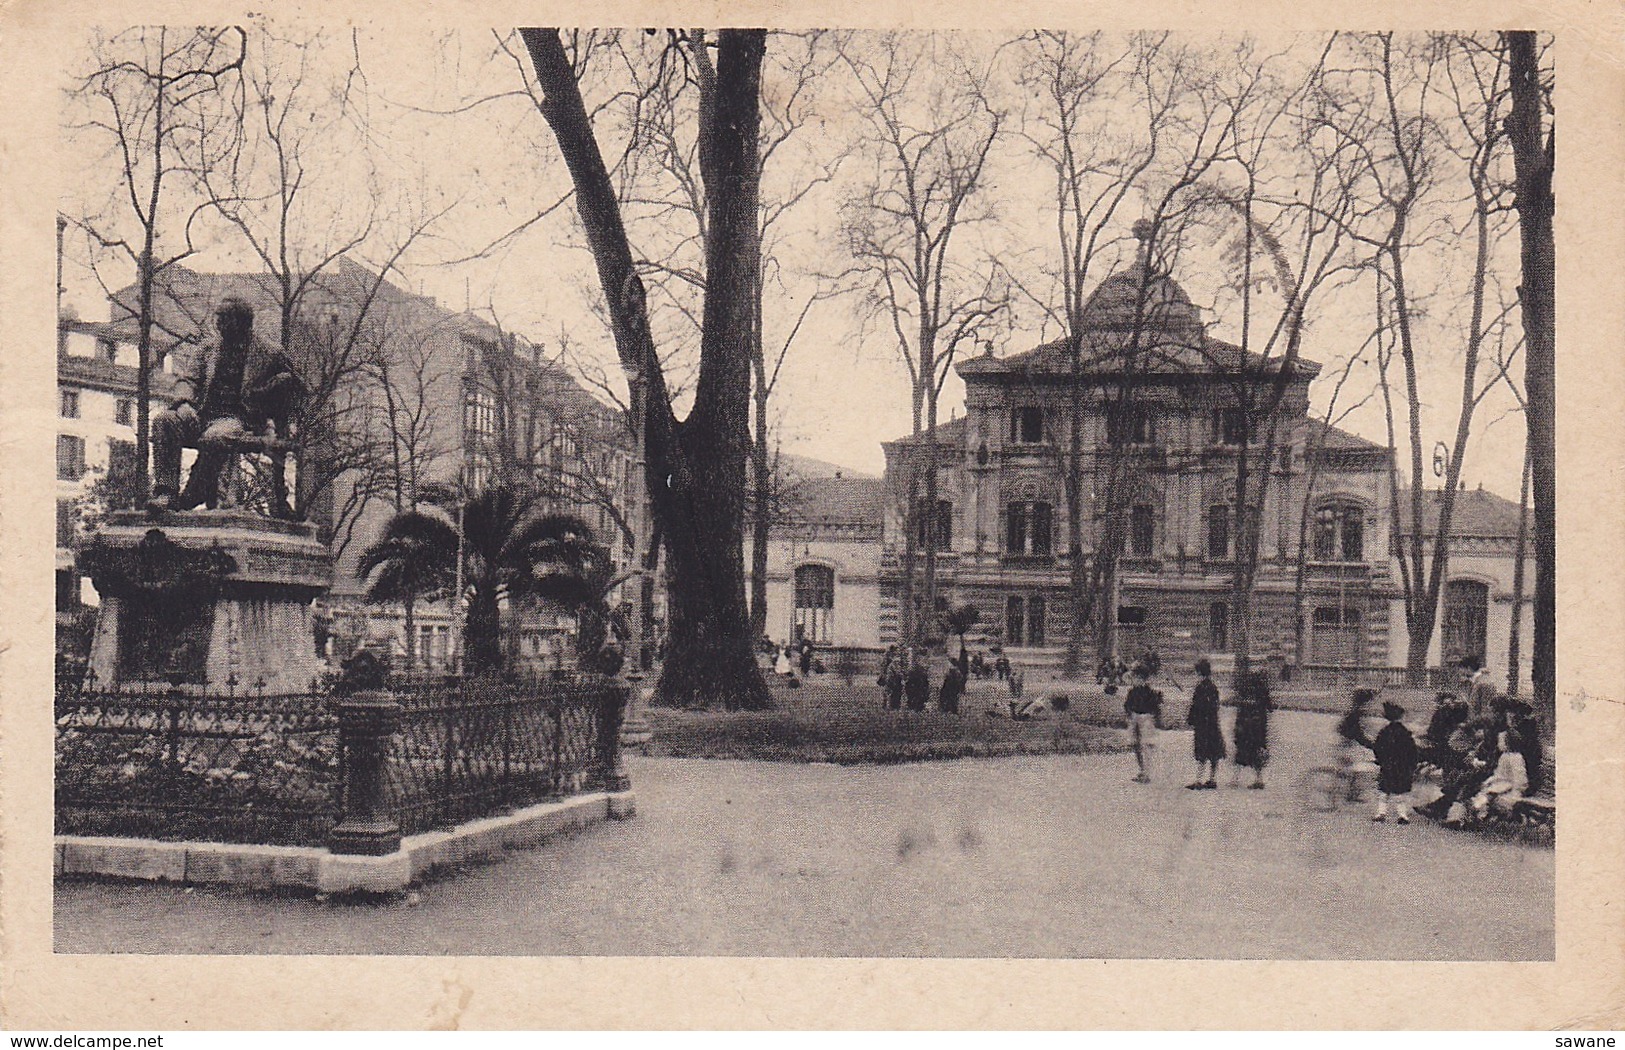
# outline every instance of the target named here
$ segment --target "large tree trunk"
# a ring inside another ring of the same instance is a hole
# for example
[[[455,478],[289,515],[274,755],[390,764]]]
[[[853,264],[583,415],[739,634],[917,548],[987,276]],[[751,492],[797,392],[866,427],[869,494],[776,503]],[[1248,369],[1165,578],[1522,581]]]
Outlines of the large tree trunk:
[[[1516,696],[1520,694],[1522,630],[1522,610],[1525,602],[1526,586],[1525,560],[1527,556],[1531,459],[1527,446],[1520,492],[1519,523],[1515,548],[1511,619],[1509,636],[1506,690],[1509,695]]]
[[[1512,111],[1506,126],[1512,142],[1517,184],[1516,200],[1520,221],[1522,282],[1520,299],[1526,343],[1525,383],[1535,546],[1534,632],[1531,668],[1536,706],[1549,717],[1555,710],[1555,331],[1555,258],[1552,181],[1555,131],[1549,129],[1542,138],[1542,93],[1535,36],[1531,30],[1506,33],[1509,50]]]
[[[701,91],[701,165],[708,193],[707,274],[699,374],[692,411],[686,421],[677,422],[649,331],[641,282],[637,277],[615,194],[582,101],[574,71],[556,29],[521,29],[544,99],[542,110],[572,176],[578,208],[608,304],[623,368],[646,381],[646,479],[669,560],[669,642],[655,701],[666,705],[760,709],[769,705],[769,696],[754,658],[745,598],[742,515],[749,422],[751,290],[759,262],[757,133],[760,68],[765,46],[764,30],[729,30],[719,33],[714,89]]]

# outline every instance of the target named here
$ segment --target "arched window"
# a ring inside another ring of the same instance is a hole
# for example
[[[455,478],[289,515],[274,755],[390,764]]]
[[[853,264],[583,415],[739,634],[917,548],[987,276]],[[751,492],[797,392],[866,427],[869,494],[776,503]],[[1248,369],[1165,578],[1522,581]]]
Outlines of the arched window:
[[[1048,557],[1051,553],[1051,538],[1053,522],[1053,513],[1050,503],[1038,501],[1013,501],[1006,507],[1006,536],[1005,553],[1009,555]]]
[[[1447,664],[1458,662],[1465,657],[1474,657],[1482,662],[1485,654],[1489,589],[1485,583],[1473,580],[1458,579],[1447,581],[1444,594],[1441,644],[1442,656]]]
[[[1328,562],[1358,562],[1364,560],[1363,542],[1365,517],[1363,509],[1355,505],[1343,503],[1325,504],[1316,511],[1314,533],[1314,560]]]
[[[1155,516],[1153,507],[1148,504],[1137,504],[1131,508],[1130,523],[1130,553],[1133,558],[1148,558],[1153,556],[1155,539]]]
[[[930,543],[936,551],[952,551],[952,545],[954,506],[950,500],[938,500],[936,514],[932,516],[925,513],[925,505],[922,501],[916,512],[916,544],[923,549]],[[928,534],[927,525],[929,521],[934,521],[934,541]]]
[[[795,605],[794,616],[798,635],[814,643],[827,643],[831,641],[832,618],[835,601],[835,584],[834,571],[831,567],[817,564],[805,564],[796,567],[794,578]]]
[[[1006,607],[1005,640],[1007,644],[1015,646],[1041,646],[1045,644],[1046,634],[1046,604],[1043,594],[1007,595]]]

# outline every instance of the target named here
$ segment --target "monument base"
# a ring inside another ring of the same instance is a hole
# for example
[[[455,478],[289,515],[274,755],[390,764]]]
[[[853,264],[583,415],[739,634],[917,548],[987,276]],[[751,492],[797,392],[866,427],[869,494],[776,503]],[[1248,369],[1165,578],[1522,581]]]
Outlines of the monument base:
[[[81,557],[102,600],[89,665],[103,684],[159,681],[200,686],[213,693],[295,693],[309,691],[321,670],[315,651],[310,602],[331,584],[331,557],[311,525],[263,518],[239,511],[202,511],[146,515],[136,512],[116,512]]]

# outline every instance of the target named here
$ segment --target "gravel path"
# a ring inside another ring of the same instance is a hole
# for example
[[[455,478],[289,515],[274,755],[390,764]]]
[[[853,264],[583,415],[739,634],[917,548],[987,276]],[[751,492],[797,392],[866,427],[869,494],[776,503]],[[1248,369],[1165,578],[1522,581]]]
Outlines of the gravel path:
[[[1276,760],[1268,790],[1187,791],[1189,734],[1165,734],[1157,783],[1132,784],[1133,759],[1125,755],[1054,756],[861,767],[633,758],[627,763],[638,793],[639,815],[432,882],[410,898],[368,903],[153,885],[60,882],[55,899],[58,952],[319,953],[1388,959],[1552,959],[1555,940],[1553,851],[1417,823],[1372,826],[1365,808],[1311,813],[1289,788],[1298,773],[1328,756],[1334,718],[1283,711],[1274,724]]]

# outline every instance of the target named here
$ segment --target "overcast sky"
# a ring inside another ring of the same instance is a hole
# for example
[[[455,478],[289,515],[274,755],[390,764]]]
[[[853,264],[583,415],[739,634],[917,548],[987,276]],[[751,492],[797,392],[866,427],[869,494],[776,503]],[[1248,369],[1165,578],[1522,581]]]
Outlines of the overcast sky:
[[[373,237],[357,256],[377,261],[406,217],[448,210],[402,260],[403,282],[457,310],[468,304],[555,351],[568,344],[572,363],[619,382],[607,333],[592,312],[597,280],[568,200],[528,228],[489,247],[522,223],[565,197],[570,185],[545,123],[523,92],[522,72],[492,34],[431,34],[392,26],[386,35],[362,33],[353,51],[347,31],[330,34],[303,50],[314,98],[348,81],[353,109],[327,129],[311,159],[310,192],[329,207],[312,211],[313,242],[362,221],[373,201],[381,208]],[[863,322],[855,295],[814,304],[786,359],[774,402],[784,449],[877,474],[884,465],[879,443],[910,431],[908,384],[889,326]],[[846,268],[840,233],[842,206],[874,168],[860,148],[864,120],[849,74],[834,64],[810,85],[811,118],[766,175],[766,192],[780,193],[839,161],[830,180],[815,187],[777,227],[782,283],[771,284],[764,299],[764,340],[773,352],[824,276]],[[1020,137],[1020,94],[1012,82],[1012,52],[999,37],[964,37],[951,42],[953,53],[989,76],[989,96],[1012,107],[977,189],[993,216],[957,242],[968,268],[996,257],[1038,290],[1054,249],[1053,182]],[[1448,334],[1461,302],[1464,239],[1454,255],[1417,268],[1418,283],[1440,288],[1420,331],[1424,441],[1452,439],[1461,384],[1459,339]],[[1523,423],[1505,390],[1496,390],[1481,407],[1462,477],[1517,499]],[[1360,351],[1371,324],[1373,286],[1365,279],[1323,293],[1312,309],[1302,353],[1334,369]],[[1175,273],[1220,338],[1239,340],[1239,307],[1224,291],[1226,263],[1217,245],[1184,252]],[[1035,305],[1018,298],[1014,313],[992,334],[995,353],[1015,353],[1059,334]],[[66,276],[69,300],[84,316],[106,316],[82,250],[70,243]],[[804,47],[798,40],[771,38],[763,91],[785,91]],[[252,265],[223,229],[207,228],[194,268],[240,268]],[[102,166],[65,193],[65,210],[107,199],[111,166]],[[1380,401],[1375,396],[1341,425],[1379,443],[1387,442]],[[1321,40],[1271,41],[1286,56],[1282,69],[1302,68],[1318,54]],[[1144,201],[1130,200],[1109,232],[1121,254]],[[640,248],[680,225],[669,217],[664,230],[652,221],[632,224]],[[945,387],[940,417],[962,412],[963,387],[955,376]],[[1370,392],[1375,374],[1369,365],[1357,369],[1343,403]],[[607,74],[583,85],[589,107],[602,100],[613,79]],[[694,342],[679,326],[667,325],[664,348]],[[1235,49],[1234,39],[1192,41],[1222,53]],[[1323,412],[1331,383],[1320,382],[1312,393]],[[1516,242],[1500,257],[1503,269],[1516,266]]]

